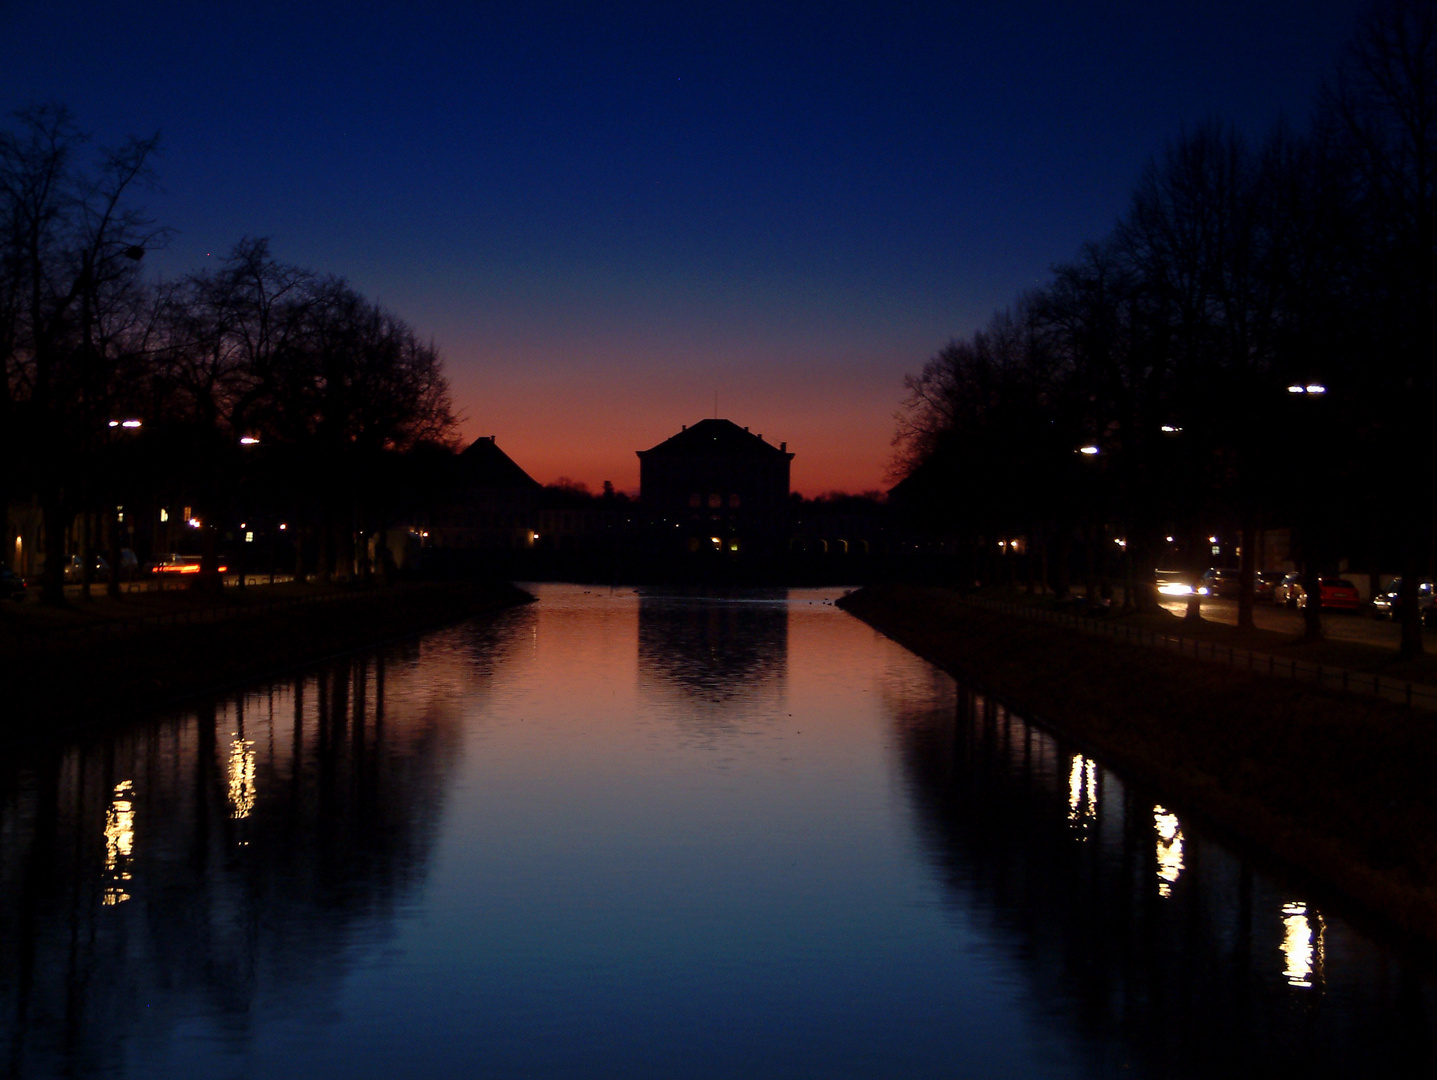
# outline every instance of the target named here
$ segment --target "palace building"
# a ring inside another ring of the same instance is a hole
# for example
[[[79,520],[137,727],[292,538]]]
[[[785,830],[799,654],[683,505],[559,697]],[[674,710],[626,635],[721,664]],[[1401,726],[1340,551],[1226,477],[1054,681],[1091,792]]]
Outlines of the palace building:
[[[661,550],[695,553],[720,552],[734,556],[771,556],[784,550],[789,522],[790,463],[795,454],[786,451],[786,443],[773,444],[726,419],[704,419],[647,450],[636,451],[640,461],[640,502],[648,525],[660,539]]]

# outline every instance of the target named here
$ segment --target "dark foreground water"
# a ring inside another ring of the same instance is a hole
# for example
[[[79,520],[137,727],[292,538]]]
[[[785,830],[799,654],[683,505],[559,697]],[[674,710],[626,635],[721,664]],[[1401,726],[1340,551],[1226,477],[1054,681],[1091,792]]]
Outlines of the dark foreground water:
[[[0,772],[0,1065],[15,1077],[976,1077],[1433,1075],[1437,993],[1430,967],[1356,931],[1321,903],[1206,838],[1187,818],[841,614],[818,590],[714,600],[540,585],[541,603],[235,694],[202,708],[4,759]]]

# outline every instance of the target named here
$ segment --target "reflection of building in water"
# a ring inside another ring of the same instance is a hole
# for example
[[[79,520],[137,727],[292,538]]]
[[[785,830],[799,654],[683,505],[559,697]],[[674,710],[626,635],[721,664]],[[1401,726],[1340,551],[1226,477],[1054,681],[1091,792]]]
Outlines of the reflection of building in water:
[[[1156,849],[1158,886],[1159,895],[1166,898],[1172,896],[1172,888],[1184,867],[1183,860],[1183,838],[1178,818],[1160,805],[1154,805],[1154,818],[1157,835]]]
[[[1074,1046],[1120,1046],[1121,1070],[1136,1075],[1270,1075],[1275,1076],[1430,1075],[1437,1067],[1431,1036],[1433,983],[1422,966],[1298,905],[1283,906],[1283,887],[1146,797],[1048,731],[1029,724],[993,700],[945,684],[928,688],[897,677],[885,688],[920,840],[962,923],[992,927],[997,948],[1018,975],[1035,1010],[1070,1027]],[[1294,987],[1322,986],[1327,994],[1303,994],[1302,1009],[1293,1009]],[[1120,1072],[1116,1057],[1093,1075]]]
[[[106,847],[105,858],[106,883],[102,893],[102,905],[115,906],[131,898],[127,888],[132,879],[130,868],[135,839],[134,824],[133,781],[126,780],[115,786],[112,800],[107,808],[104,835]]]
[[[1097,762],[1076,754],[1072,760],[1069,775],[1069,819],[1085,838],[1088,826],[1097,820],[1098,805],[1097,786]]]
[[[1281,949],[1285,962],[1284,975],[1291,986],[1310,989],[1321,979],[1323,962],[1323,921],[1319,913],[1312,911],[1303,902],[1287,902],[1282,907],[1284,934]]]
[[[739,695],[767,698],[781,697],[784,691],[788,646],[788,611],[786,601],[777,598],[681,599],[640,596],[638,612],[638,660],[641,685],[678,689],[687,698],[717,705]]]

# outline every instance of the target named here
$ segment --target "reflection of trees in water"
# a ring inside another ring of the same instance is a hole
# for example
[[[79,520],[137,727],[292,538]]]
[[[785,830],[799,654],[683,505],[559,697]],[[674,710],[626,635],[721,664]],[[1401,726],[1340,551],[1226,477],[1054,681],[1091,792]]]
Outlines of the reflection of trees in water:
[[[253,1015],[319,1015],[338,990],[354,939],[386,934],[396,907],[424,873],[438,820],[443,781],[456,753],[458,732],[443,693],[427,693],[409,641],[394,650],[334,662],[323,669],[172,718],[47,751],[6,767],[0,783],[0,991],[6,1059],[11,1075],[91,1074],[113,1063],[122,1040],[144,1060],[165,1043],[177,1019],[201,1017],[223,1038],[243,1038]]]
[[[749,695],[782,684],[786,672],[788,641],[788,608],[781,596],[737,599],[640,597],[638,621],[638,651],[640,680],[679,688],[686,696],[710,704],[721,704],[738,695]]]
[[[1049,735],[1026,724],[992,701],[960,691],[956,712],[896,709],[902,756],[922,835],[957,905],[986,917],[991,932],[1010,941],[1038,1008],[1075,1026],[1099,1071],[1203,1076],[1224,1074],[1313,1076],[1410,1075],[1437,1062],[1437,982],[1341,924],[1335,924],[1214,842],[1190,836],[1179,818]]]

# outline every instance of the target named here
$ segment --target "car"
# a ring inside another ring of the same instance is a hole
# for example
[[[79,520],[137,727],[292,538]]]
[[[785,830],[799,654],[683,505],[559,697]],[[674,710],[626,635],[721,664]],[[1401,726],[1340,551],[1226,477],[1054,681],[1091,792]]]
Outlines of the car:
[[[1155,580],[1158,592],[1164,596],[1177,597],[1185,597],[1196,593],[1203,596],[1208,595],[1208,587],[1200,581],[1196,588],[1191,584],[1193,575],[1185,571],[1160,569],[1155,571]]]
[[[9,599],[22,600],[26,596],[27,584],[24,578],[9,568],[0,568],[0,599]]]
[[[1357,610],[1361,605],[1361,598],[1357,588],[1348,580],[1335,578],[1319,578],[1319,607],[1324,610]],[[1305,589],[1297,598],[1296,607],[1306,608],[1309,597]]]
[[[1392,579],[1387,589],[1374,595],[1372,603],[1374,617],[1396,619],[1400,616],[1400,599],[1401,577]],[[1434,583],[1430,580],[1424,580],[1418,583],[1417,602],[1419,612],[1426,623],[1434,601]]]
[[[1221,597],[1236,597],[1240,594],[1241,586],[1240,570],[1234,569],[1224,569],[1212,568],[1204,573],[1201,580],[1210,595]]]
[[[144,567],[148,576],[161,578],[173,575],[188,575],[197,574],[201,571],[202,556],[169,553],[158,555]],[[218,570],[222,573],[229,569],[221,557]]]
[[[83,561],[79,554],[72,554],[63,570],[63,581],[72,583],[82,581],[83,573]],[[92,567],[91,580],[95,582],[106,582],[109,578],[110,569],[108,561],[102,556],[98,554],[91,555]]]
[[[1279,571],[1261,571],[1256,574],[1254,585],[1254,599],[1260,601],[1273,601],[1275,597],[1275,591],[1278,584],[1284,579],[1285,575]]]
[[[1290,572],[1283,575],[1279,581],[1274,585],[1272,597],[1274,603],[1280,603],[1289,608],[1295,608],[1298,604],[1298,599],[1304,592],[1301,580],[1301,574],[1294,572]]]

